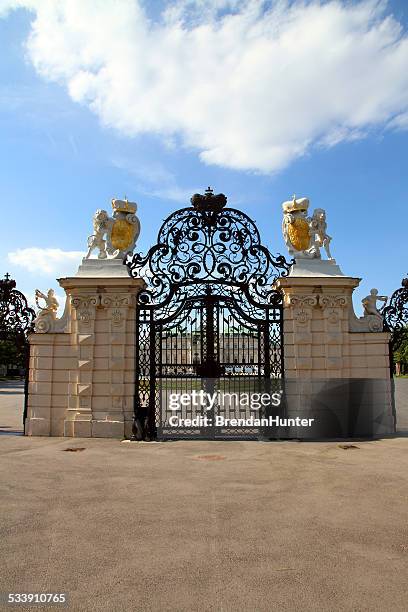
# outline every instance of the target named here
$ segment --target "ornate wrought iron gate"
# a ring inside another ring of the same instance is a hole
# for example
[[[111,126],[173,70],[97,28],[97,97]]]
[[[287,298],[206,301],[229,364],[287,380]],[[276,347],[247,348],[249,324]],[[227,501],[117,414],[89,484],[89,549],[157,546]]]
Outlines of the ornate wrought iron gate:
[[[23,367],[25,372],[25,398],[23,420],[25,422],[26,415],[28,388],[29,351],[28,334],[33,331],[34,327],[35,312],[32,308],[28,307],[27,301],[24,295],[16,289],[16,283],[7,273],[4,279],[0,280],[0,337],[1,349],[3,357],[0,360],[6,362],[10,359],[6,356],[12,351],[17,364]]]
[[[241,211],[226,207],[226,198],[223,194],[215,195],[209,188],[204,195],[196,194],[191,198],[192,206],[178,210],[167,218],[159,231],[157,242],[144,257],[140,253],[126,259],[132,276],[145,278],[147,286],[139,295],[136,319],[136,381],[134,423],[133,432],[136,439],[195,437],[252,437],[260,435],[256,428],[243,429],[206,427],[205,431],[198,425],[169,431],[165,426],[172,411],[169,399],[173,393],[191,394],[204,386],[208,392],[257,388],[280,390],[283,377],[283,323],[282,294],[272,286],[278,276],[287,276],[290,265],[281,254],[275,257],[261,243],[259,233],[253,221]],[[210,410],[226,414],[233,408],[230,404],[220,402]],[[183,417],[191,415],[191,407],[185,406]]]

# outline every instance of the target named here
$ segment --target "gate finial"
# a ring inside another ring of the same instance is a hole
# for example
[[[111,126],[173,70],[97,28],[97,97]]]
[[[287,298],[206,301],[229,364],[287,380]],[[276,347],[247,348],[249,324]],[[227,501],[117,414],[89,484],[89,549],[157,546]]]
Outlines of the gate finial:
[[[204,194],[204,195],[196,193],[191,198],[191,203],[195,209],[201,212],[205,212],[216,213],[220,212],[227,204],[227,198],[223,193],[215,195],[211,187],[208,187]]]
[[[5,278],[0,280],[0,288],[5,291],[10,291],[16,287],[16,282],[11,277],[9,273],[7,272],[4,277]]]

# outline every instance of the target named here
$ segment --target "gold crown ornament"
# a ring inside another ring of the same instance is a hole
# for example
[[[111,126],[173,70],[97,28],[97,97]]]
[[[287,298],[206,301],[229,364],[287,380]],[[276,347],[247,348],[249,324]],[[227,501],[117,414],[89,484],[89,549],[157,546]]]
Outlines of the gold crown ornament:
[[[112,199],[112,207],[113,211],[129,213],[133,214],[136,212],[137,208],[137,204],[133,202],[129,202],[126,197],[125,200],[116,199]]]
[[[308,210],[309,204],[309,199],[304,197],[305,198],[301,198],[297,199],[296,198],[295,194],[292,199],[292,200],[284,202],[282,205],[283,211],[284,213],[305,212]]]

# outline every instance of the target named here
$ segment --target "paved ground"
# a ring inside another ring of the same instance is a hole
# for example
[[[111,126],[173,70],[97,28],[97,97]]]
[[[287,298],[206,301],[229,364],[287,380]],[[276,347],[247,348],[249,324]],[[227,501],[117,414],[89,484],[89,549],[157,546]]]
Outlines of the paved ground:
[[[96,439],[28,438],[4,433],[18,430],[22,396],[10,387],[0,388],[0,491],[2,507],[0,539],[0,592],[68,592],[70,610],[263,611],[277,610],[370,611],[407,611],[408,531],[408,379],[398,381],[397,398],[400,416],[400,433],[393,439],[354,443],[358,448],[343,450],[337,443],[259,442],[182,442],[143,444]],[[85,448],[78,452],[62,452],[68,448]]]

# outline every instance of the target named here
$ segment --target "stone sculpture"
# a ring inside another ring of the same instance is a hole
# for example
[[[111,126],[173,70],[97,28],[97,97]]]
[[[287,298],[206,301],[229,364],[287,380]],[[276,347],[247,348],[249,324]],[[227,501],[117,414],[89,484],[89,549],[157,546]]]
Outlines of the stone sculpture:
[[[109,217],[107,211],[99,209],[95,212],[93,219],[94,234],[88,238],[88,251],[85,259],[89,259],[93,250],[98,248],[98,259],[122,259],[128,253],[132,252],[134,248],[140,232],[140,223],[138,217],[136,216],[137,204],[126,200],[112,199],[113,217]]]
[[[316,208],[310,221],[310,225],[309,226],[311,231],[312,243],[311,249],[313,249],[313,252],[318,253],[317,257],[320,257],[320,248],[324,248],[328,259],[333,260],[330,250],[331,237],[326,232],[327,227],[326,218],[326,213],[324,209]]]
[[[362,299],[362,303],[364,310],[364,317],[369,316],[376,316],[382,318],[381,312],[385,306],[389,296],[378,296],[378,289],[372,288],[369,295]],[[383,305],[380,310],[377,307],[377,301],[381,301],[385,303]]]
[[[384,329],[384,318],[382,312],[389,297],[378,295],[378,290],[374,288],[375,289],[371,289],[370,294],[362,300],[363,310],[364,308],[363,316],[358,318],[357,318],[353,312],[350,319],[350,331],[355,332],[382,332]],[[377,305],[378,300],[384,302],[383,306],[379,309]]]
[[[88,251],[85,259],[89,259],[92,252],[96,247],[99,251],[98,258],[103,259],[107,258],[106,247],[106,242],[104,237],[110,229],[111,223],[108,215],[105,210],[98,209],[95,213],[93,219],[94,234],[88,237]]]
[[[36,332],[44,333],[53,330],[57,317],[57,313],[59,306],[59,304],[55,296],[55,293],[53,289],[48,290],[47,294],[42,293],[40,290],[36,289],[35,294],[36,305],[40,309],[34,322]],[[41,306],[39,301],[40,299],[45,301],[45,306]]]
[[[309,199],[304,197],[297,200],[295,194],[292,200],[284,202],[282,205],[284,215],[282,227],[283,234],[289,253],[297,259],[306,258],[317,259],[321,259],[321,248],[325,249],[329,261],[334,261],[331,255],[330,248],[331,237],[327,233],[326,213],[323,209],[319,208],[314,211],[312,217],[308,217],[307,213],[309,206]]]
[[[35,294],[35,298],[36,304],[40,311],[38,316],[45,316],[50,315],[54,319],[56,318],[56,314],[59,308],[59,304],[55,296],[55,293],[53,289],[49,289],[46,295],[40,291],[41,290],[36,289]],[[41,306],[39,302],[42,298],[45,302],[45,306]]]

